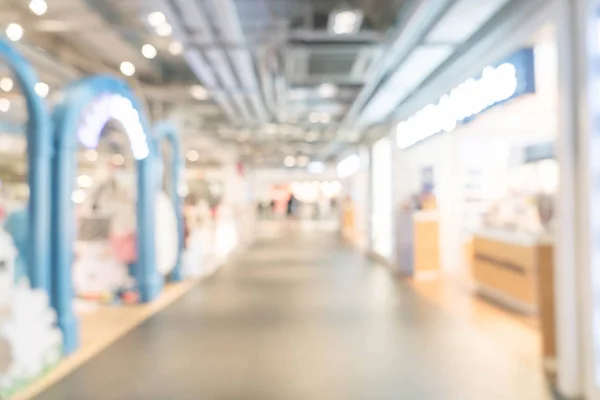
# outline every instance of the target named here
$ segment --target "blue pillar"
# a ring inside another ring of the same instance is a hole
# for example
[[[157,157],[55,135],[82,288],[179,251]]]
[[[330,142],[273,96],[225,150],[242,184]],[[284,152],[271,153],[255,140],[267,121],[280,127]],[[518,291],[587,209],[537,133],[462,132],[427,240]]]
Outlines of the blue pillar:
[[[97,100],[106,95],[118,95],[130,101],[136,112],[149,152],[137,161],[138,172],[137,187],[137,250],[136,279],[142,302],[150,302],[159,295],[162,288],[162,279],[156,270],[155,243],[155,204],[156,184],[153,168],[156,151],[149,136],[149,126],[143,109],[131,90],[124,81],[108,76],[93,76],[78,81],[64,89],[60,102],[54,110],[53,115],[56,154],[52,161],[52,170],[54,182],[52,190],[52,264],[53,272],[52,303],[57,312],[58,323],[63,332],[64,340],[64,348],[67,355],[78,347],[78,324],[72,305],[74,292],[72,283],[73,245],[76,238],[74,206],[71,199],[77,167],[76,162],[76,154],[79,146],[78,133],[83,116]],[[101,127],[97,127],[97,132],[88,133],[97,137],[89,138],[88,144],[99,138]],[[120,121],[126,130],[128,125],[124,121]]]
[[[14,74],[18,84],[25,97],[28,112],[27,135],[28,179],[30,191],[30,198],[28,206],[28,213],[27,234],[29,238],[27,260],[27,272],[32,287],[46,290],[50,294],[50,241],[49,237],[50,225],[50,163],[52,138],[51,134],[52,128],[44,100],[38,96],[35,90],[35,85],[38,81],[37,75],[27,61],[12,47],[0,38],[0,58],[4,59]]]
[[[178,237],[178,251],[176,264],[169,277],[171,281],[178,282],[183,280],[181,260],[182,254],[185,247],[184,226],[185,222],[183,216],[183,199],[179,192],[179,188],[181,181],[184,164],[180,140],[176,130],[170,123],[163,121],[156,125],[154,131],[155,148],[157,149],[157,158],[164,162],[160,149],[160,143],[165,139],[169,141],[172,148],[171,173],[172,173],[171,186],[168,190],[170,191],[170,196],[172,200],[177,221]]]

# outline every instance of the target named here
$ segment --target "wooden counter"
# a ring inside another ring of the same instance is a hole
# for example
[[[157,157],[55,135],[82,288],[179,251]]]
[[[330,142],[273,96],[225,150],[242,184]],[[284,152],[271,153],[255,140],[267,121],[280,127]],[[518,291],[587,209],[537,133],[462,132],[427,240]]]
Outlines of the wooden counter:
[[[538,315],[540,320],[540,327],[543,339],[543,354],[546,359],[553,359],[555,355],[555,319],[554,286],[553,244],[550,238],[542,236],[528,235],[520,233],[497,231],[478,231],[473,237],[471,266],[472,272],[478,291],[497,302],[519,312]]]
[[[421,211],[414,213],[413,218],[414,228],[413,232],[414,248],[414,257],[413,272],[415,276],[425,273],[435,272],[440,270],[440,245],[439,222],[439,215],[437,211],[433,210],[431,211]]]

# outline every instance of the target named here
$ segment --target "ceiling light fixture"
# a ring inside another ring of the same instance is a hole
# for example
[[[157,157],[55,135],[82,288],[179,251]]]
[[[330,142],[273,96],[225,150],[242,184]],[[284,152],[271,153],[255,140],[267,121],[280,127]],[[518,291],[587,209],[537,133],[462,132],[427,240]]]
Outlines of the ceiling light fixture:
[[[344,9],[342,10],[335,10],[330,14],[328,26],[330,32],[339,35],[357,33],[360,29],[363,19],[363,11],[356,9]]]
[[[301,167],[305,167],[309,164],[310,160],[310,158],[309,157],[305,155],[300,155],[302,156],[298,156],[296,161],[298,166]]]
[[[284,160],[284,164],[285,166],[290,168],[295,166],[296,164],[296,158],[293,156],[286,156]]]
[[[5,33],[10,40],[14,42],[18,41],[23,37],[24,31],[21,25],[20,25],[16,23],[12,23],[7,26]]]
[[[128,61],[123,61],[120,66],[120,71],[124,74],[122,75],[129,76],[129,77],[134,75],[136,70],[135,66],[130,62]]]
[[[143,56],[148,59],[153,59],[155,58],[157,54],[157,50],[156,49],[153,45],[149,44],[144,44],[141,51]]]
[[[166,37],[171,35],[173,30],[171,25],[169,23],[165,22],[155,27],[155,30],[158,35],[162,37]]]
[[[4,77],[0,79],[0,89],[6,92],[8,92],[12,90],[14,86],[14,80],[9,77]]]
[[[9,100],[5,98],[0,98],[0,112],[8,112],[10,108],[10,100]]]
[[[173,41],[169,44],[168,49],[169,53],[175,56],[180,55],[183,51],[183,46],[181,42],[177,41]]]
[[[277,126],[278,125],[270,123],[272,124],[267,124],[265,127],[265,133],[270,134],[276,134],[277,132]]]
[[[191,150],[187,152],[186,156],[189,161],[194,162],[198,161],[199,159],[199,153],[195,150]]]
[[[325,83],[320,85],[318,90],[321,97],[326,98],[330,98],[335,97],[338,92],[338,89],[336,85],[329,83]]]
[[[166,18],[164,14],[161,12],[157,11],[149,14],[147,18],[149,24],[155,28],[162,24],[166,23]]]
[[[209,97],[208,92],[203,86],[199,85],[194,85],[190,87],[190,92],[191,96],[197,100],[205,100]]]
[[[48,7],[46,1],[42,0],[31,0],[30,4],[29,2],[29,7],[32,12],[38,16],[40,16],[44,15],[47,11]]]
[[[47,84],[43,82],[38,82],[37,84],[36,82],[34,89],[35,91],[40,97],[45,98],[49,93],[49,89],[50,91],[48,84]]]
[[[87,158],[85,159],[91,162],[96,161],[98,157],[98,153],[94,150],[90,149],[84,153],[84,157]]]

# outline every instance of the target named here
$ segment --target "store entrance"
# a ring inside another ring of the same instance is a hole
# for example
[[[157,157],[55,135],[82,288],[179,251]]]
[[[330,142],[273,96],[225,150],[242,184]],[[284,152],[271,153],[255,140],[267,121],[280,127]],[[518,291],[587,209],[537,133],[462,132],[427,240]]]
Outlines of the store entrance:
[[[553,372],[556,357],[554,323],[554,204],[558,189],[558,166],[555,156],[555,143],[558,132],[557,110],[558,106],[556,46],[552,28],[545,27],[533,40],[534,48],[525,48],[493,67],[486,68],[481,76],[467,81],[442,99],[437,107],[460,104],[469,99],[446,130],[424,140],[418,137],[410,127],[421,127],[414,120],[406,122],[398,134],[398,169],[401,173],[398,227],[400,247],[399,270],[411,277],[416,289],[449,310],[473,321],[502,345],[540,367]],[[490,100],[492,86],[485,86],[486,74],[493,74],[495,68],[514,71],[511,88],[516,90],[508,98],[502,93],[497,104]],[[413,117],[432,121],[424,112]],[[424,122],[423,127],[425,133],[431,126]],[[519,87],[536,89],[519,91]]]

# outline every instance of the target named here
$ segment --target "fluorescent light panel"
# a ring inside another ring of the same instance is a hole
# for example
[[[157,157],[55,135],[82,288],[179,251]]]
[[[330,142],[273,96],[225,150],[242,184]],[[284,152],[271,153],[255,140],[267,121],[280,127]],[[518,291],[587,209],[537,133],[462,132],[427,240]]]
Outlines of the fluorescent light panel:
[[[433,43],[447,43],[460,44],[468,39],[495,14],[507,3],[507,0],[462,0],[455,3],[430,32],[426,38],[426,42]]]

